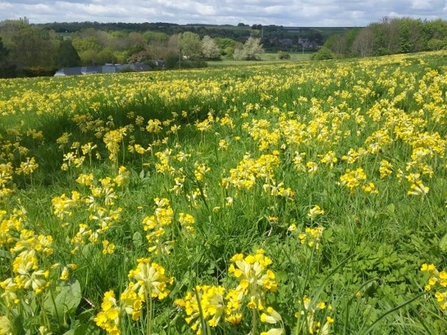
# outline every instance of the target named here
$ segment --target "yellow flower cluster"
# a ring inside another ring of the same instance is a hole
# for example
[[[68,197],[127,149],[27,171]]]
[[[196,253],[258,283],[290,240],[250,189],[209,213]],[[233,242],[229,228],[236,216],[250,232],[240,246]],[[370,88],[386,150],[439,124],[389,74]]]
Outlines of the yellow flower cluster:
[[[345,186],[353,193],[356,188],[361,185],[362,189],[365,193],[378,193],[375,184],[371,182],[367,183],[365,182],[367,178],[366,174],[361,166],[355,170],[347,169],[345,174],[340,177],[340,185]]]
[[[306,244],[311,248],[319,249],[319,245],[323,232],[323,227],[318,227],[314,228],[306,227],[304,233],[300,233],[298,236],[301,243],[302,244]]]
[[[109,159],[114,163],[118,163],[118,154],[120,150],[120,146],[123,139],[126,135],[127,129],[124,127],[116,130],[112,130],[106,133],[103,138],[103,142],[105,143],[106,147],[109,152]]]
[[[230,170],[230,176],[222,180],[222,186],[228,189],[230,185],[238,189],[244,189],[251,190],[255,184],[257,178],[262,179],[266,181],[275,180],[274,175],[274,168],[280,166],[280,160],[277,155],[267,154],[266,155],[262,155],[257,159],[250,158],[250,155],[245,155],[242,161],[238,164],[237,168]]]
[[[182,227],[188,231],[190,233],[194,233],[194,226],[195,220],[193,216],[189,214],[186,214],[182,212],[178,214],[180,215],[179,216],[178,220]]]
[[[148,298],[153,298],[164,299],[170,292],[167,288],[167,284],[173,284],[173,278],[167,278],[165,275],[165,271],[163,267],[154,262],[151,262],[151,258],[139,258],[137,267],[129,272],[128,277],[136,281],[135,285],[133,285],[133,289],[138,291],[141,294]]]
[[[148,232],[146,236],[150,246],[148,247],[149,252],[162,253],[169,252],[169,247],[167,250],[163,244],[162,236],[165,235],[165,228],[173,223],[174,215],[173,209],[170,206],[170,201],[166,198],[155,198],[154,201],[156,205],[155,211],[154,215],[148,216],[145,217],[142,222],[143,224],[144,230]]]
[[[225,320],[231,324],[236,325],[240,323],[242,319],[242,314],[241,310],[247,297],[246,306],[254,312],[265,309],[265,293],[270,292],[275,292],[277,287],[277,283],[275,279],[275,274],[268,268],[272,263],[271,259],[264,255],[264,250],[260,249],[253,255],[236,254],[231,259],[233,263],[229,266],[228,273],[236,277],[239,282],[237,287],[226,290],[223,286],[212,286],[206,285],[200,286],[196,286],[194,292],[187,292],[185,298],[176,300],[176,304],[180,307],[184,308],[187,315],[185,319],[194,331],[198,334],[202,334],[202,320],[204,320],[209,327],[216,327],[221,319],[225,318]],[[272,314],[271,310],[267,309],[268,313]]]
[[[254,255],[250,255],[236,254],[231,259],[232,263],[227,271],[239,280],[239,284],[236,290],[249,297],[249,301],[247,305],[250,309],[262,310],[265,306],[264,297],[264,293],[268,291],[275,292],[277,287],[277,283],[275,279],[275,274],[268,268],[272,263],[271,259],[264,255],[264,249],[258,249]]]
[[[14,173],[14,169],[13,168],[12,163],[8,162],[9,163],[4,163],[0,164],[0,200],[2,200],[6,199],[6,197],[14,192],[14,187],[12,183]]]
[[[57,264],[51,266],[47,260],[49,256],[53,254],[53,239],[51,235],[36,234],[34,230],[26,229],[22,227],[29,225],[25,209],[15,209],[10,215],[5,211],[0,211],[0,249],[5,250],[12,262],[11,272],[11,277],[5,278],[0,283],[0,297],[3,301],[2,303],[9,309],[15,308],[24,298],[41,295],[50,285],[50,271],[58,266]]]
[[[426,286],[425,287],[425,291],[430,291],[436,289],[434,295],[439,305],[442,310],[447,310],[447,272],[443,271],[439,272],[437,268],[436,268],[434,264],[428,264],[424,263],[421,267],[421,271],[429,273],[430,277]]]
[[[65,221],[74,221],[79,228],[77,233],[70,239],[73,246],[72,253],[76,253],[82,245],[88,241],[93,244],[100,243],[99,236],[109,230],[116,223],[120,221],[121,217],[122,208],[114,206],[118,196],[117,189],[125,184],[128,177],[129,173],[125,167],[120,167],[116,176],[96,179],[92,174],[80,174],[76,180],[78,184],[85,186],[88,193],[84,195],[79,191],[71,191],[71,198],[63,194],[52,199],[53,211],[54,215],[60,219]],[[112,253],[114,248],[113,244],[108,243],[103,250],[106,254]],[[82,217],[83,210],[88,219],[87,223],[78,223],[77,218]],[[64,226],[70,225],[70,222],[63,222]],[[73,217],[75,211],[77,215]]]
[[[101,311],[95,316],[94,320],[97,325],[111,335],[120,335],[121,333],[119,326],[120,326],[120,309],[117,305],[117,302],[113,291],[109,291],[104,294],[104,298],[101,307]]]
[[[332,306],[327,304],[324,302],[318,302],[314,301],[305,295],[300,303],[300,311],[295,313],[295,317],[298,318],[301,323],[307,326],[308,333],[312,335],[313,334],[328,335],[330,332],[330,325],[335,321],[332,317],[326,314],[332,310]],[[325,318],[325,323],[321,322],[321,318]]]
[[[178,299],[175,301],[176,305],[184,309],[187,316],[185,319],[195,333],[199,335],[203,334],[202,324],[202,320],[207,323],[208,326],[215,327],[219,324],[220,319],[226,314],[227,314],[224,300],[225,288],[221,286],[212,286],[205,285],[201,286],[196,286],[194,292],[187,292],[186,296],[182,299]]]
[[[166,277],[164,268],[155,262],[151,262],[151,258],[140,258],[136,268],[129,271],[128,276],[130,280],[126,288],[120,295],[119,304],[113,291],[109,291],[105,293],[100,312],[95,316],[94,320],[97,325],[111,335],[117,335],[121,334],[120,326],[121,322],[120,318],[123,313],[130,315],[133,321],[137,321],[141,318],[143,305],[156,297],[161,300],[167,297],[170,291],[167,287],[168,284],[172,284],[174,279]],[[147,312],[152,313],[149,309]]]

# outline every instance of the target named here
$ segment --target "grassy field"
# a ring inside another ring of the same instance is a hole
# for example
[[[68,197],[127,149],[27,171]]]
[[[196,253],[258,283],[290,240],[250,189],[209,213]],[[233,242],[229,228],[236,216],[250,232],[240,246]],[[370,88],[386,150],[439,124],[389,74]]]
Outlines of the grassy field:
[[[214,67],[219,66],[229,66],[250,65],[277,64],[294,62],[310,60],[312,53],[290,53],[290,59],[283,60],[278,58],[278,53],[265,53],[260,55],[261,60],[257,61],[248,61],[227,59],[223,59],[219,61],[207,61],[208,66]]]
[[[446,52],[354,60],[312,62],[306,61],[186,70],[87,76],[0,80],[0,334],[280,334],[444,334],[447,324],[447,209],[447,159]]]

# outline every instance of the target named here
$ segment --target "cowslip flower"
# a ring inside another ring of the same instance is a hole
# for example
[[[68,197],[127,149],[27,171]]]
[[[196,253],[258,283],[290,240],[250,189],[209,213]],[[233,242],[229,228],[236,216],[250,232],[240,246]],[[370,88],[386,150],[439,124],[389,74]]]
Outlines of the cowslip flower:
[[[132,317],[132,320],[136,321],[139,320],[142,314],[142,308],[145,298],[143,294],[137,292],[138,286],[133,282],[129,282],[129,283],[125,290],[121,293],[120,298],[120,302],[122,307],[126,313]]]
[[[280,327],[278,328],[273,328],[269,330],[266,332],[261,332],[261,335],[281,335],[285,334],[285,331],[283,321],[281,315],[275,310],[271,307],[268,307],[266,310],[267,313],[262,313],[260,317],[261,322],[266,323],[268,323],[274,325],[278,323]]]
[[[173,284],[173,277],[169,278],[165,277],[165,269],[161,266],[154,262],[151,263],[150,258],[139,258],[137,267],[129,272],[128,277],[136,281],[136,288],[138,288],[138,292],[150,298],[164,299],[170,292],[167,288],[167,284]]]
[[[301,244],[306,244],[311,248],[319,249],[319,243],[322,237],[323,232],[324,228],[322,227],[318,227],[314,228],[306,227],[304,233],[300,233],[298,236],[300,240]],[[289,230],[291,230],[290,228],[289,226]]]
[[[13,330],[11,322],[7,316],[4,316],[0,315],[0,335],[11,335],[13,334]]]
[[[94,320],[97,325],[101,328],[105,330],[108,334],[115,335],[120,335],[121,333],[119,326],[120,324],[120,314],[121,310],[117,305],[114,292],[112,290],[105,293],[103,301],[101,305],[101,311],[95,316]]]
[[[322,208],[318,205],[316,205],[310,209],[307,215],[308,218],[312,220],[316,218],[317,216],[325,214],[324,213],[324,209],[320,209]]]
[[[430,274],[428,281],[424,288],[427,291],[435,290],[434,296],[439,306],[442,310],[447,310],[447,271],[439,271],[434,264],[426,264],[426,263],[421,266],[421,271],[426,272]]]
[[[188,324],[190,324],[191,329],[198,334],[202,334],[202,325],[201,318],[211,327],[217,327],[221,319],[224,315],[226,311],[226,307],[224,301],[225,288],[221,286],[214,286],[204,285],[202,286],[196,286],[194,292],[187,292],[185,298],[176,300],[175,302],[177,306],[184,308],[187,316],[185,319]]]
[[[359,186],[367,178],[363,168],[358,168],[355,170],[347,169],[345,174],[343,174],[340,178],[341,184],[342,186],[346,186],[351,192],[353,192],[355,188]]]
[[[326,303],[321,301],[317,303],[316,301],[312,301],[306,294],[300,302],[300,311],[295,313],[295,317],[299,319],[302,317],[306,317],[306,324],[308,328],[308,334],[315,334],[328,335],[330,330],[330,325],[335,321],[331,316],[327,315],[328,311],[332,311],[332,305]],[[326,321],[324,323],[322,326],[322,319]]]
[[[276,291],[277,285],[274,272],[267,268],[272,264],[272,260],[264,255],[264,249],[258,249],[255,255],[247,255],[245,258],[243,254],[236,254],[231,259],[232,263],[229,268],[228,272],[234,275],[239,280],[239,284],[236,290],[243,292],[243,295],[249,297],[249,301],[247,305],[250,309],[255,309],[260,310],[264,309],[264,295],[266,291],[274,292]]]

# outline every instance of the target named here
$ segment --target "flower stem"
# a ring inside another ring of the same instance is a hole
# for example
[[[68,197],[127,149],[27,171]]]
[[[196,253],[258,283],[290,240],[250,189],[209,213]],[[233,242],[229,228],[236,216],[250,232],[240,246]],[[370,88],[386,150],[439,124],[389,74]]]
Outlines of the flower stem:
[[[250,334],[251,335],[255,335],[256,333],[256,326],[257,318],[256,309],[253,309],[252,316],[252,330]]]

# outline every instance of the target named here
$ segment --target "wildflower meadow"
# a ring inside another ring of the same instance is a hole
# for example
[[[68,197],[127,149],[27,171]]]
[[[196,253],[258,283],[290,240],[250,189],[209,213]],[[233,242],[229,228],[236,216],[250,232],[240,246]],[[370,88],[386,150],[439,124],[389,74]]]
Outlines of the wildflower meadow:
[[[353,60],[309,61],[171,71],[66,77],[0,80],[0,335],[168,334],[248,334],[252,335],[309,334],[445,334],[447,324],[447,55],[444,51]]]

